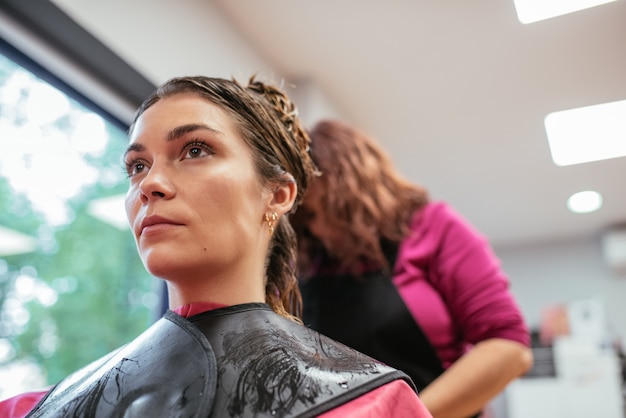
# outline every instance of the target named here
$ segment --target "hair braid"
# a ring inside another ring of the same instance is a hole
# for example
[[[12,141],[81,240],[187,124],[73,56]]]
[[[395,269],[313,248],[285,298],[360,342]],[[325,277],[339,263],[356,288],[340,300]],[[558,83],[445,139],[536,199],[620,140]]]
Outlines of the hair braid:
[[[309,154],[311,141],[298,116],[298,111],[296,106],[283,91],[272,85],[256,80],[254,75],[249,80],[246,88],[262,98],[269,106],[268,112],[285,128],[281,135],[287,136],[285,141],[269,141],[273,152],[281,163],[281,169],[293,175],[298,186],[297,195],[293,206],[290,212],[294,212],[302,200],[307,187],[313,177],[318,176],[319,172]],[[266,270],[267,274],[266,299],[275,311],[296,320],[300,321],[302,301],[297,281],[297,239],[291,223],[285,219],[281,219],[278,223],[268,253]]]
[[[298,110],[296,106],[283,91],[273,85],[267,84],[255,79],[254,75],[250,77],[247,88],[263,97],[273,108],[275,117],[280,121],[285,128],[286,132],[290,135],[293,141],[283,141],[277,144],[272,144],[281,149],[274,149],[279,154],[288,155],[292,154],[299,155],[302,164],[298,167],[290,164],[291,167],[285,167],[286,170],[294,175],[299,175],[300,179],[297,199],[291,212],[293,212],[302,199],[304,192],[312,178],[320,175],[320,174],[314,162],[309,156],[311,140],[307,132],[303,127],[301,121],[298,116]],[[293,161],[287,158],[286,161]],[[306,158],[301,157],[306,154]]]

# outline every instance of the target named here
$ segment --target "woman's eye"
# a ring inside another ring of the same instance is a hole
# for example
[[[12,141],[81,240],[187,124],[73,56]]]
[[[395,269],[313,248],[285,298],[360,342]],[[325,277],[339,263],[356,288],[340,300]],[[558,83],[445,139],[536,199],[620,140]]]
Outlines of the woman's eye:
[[[207,156],[213,154],[212,148],[204,142],[194,141],[186,145],[186,151],[183,158],[190,159],[194,159]]]
[[[129,178],[142,172],[145,168],[145,164],[141,162],[135,161],[127,163],[126,164],[126,171]]]
[[[195,158],[203,156],[203,153],[206,154],[202,148],[198,147],[192,147],[188,149],[187,156],[190,158]]]

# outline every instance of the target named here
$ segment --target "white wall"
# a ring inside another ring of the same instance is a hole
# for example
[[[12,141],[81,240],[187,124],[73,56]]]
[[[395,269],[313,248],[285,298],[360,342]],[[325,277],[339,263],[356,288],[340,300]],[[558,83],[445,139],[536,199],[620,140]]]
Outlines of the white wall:
[[[271,64],[262,58],[230,24],[223,14],[212,2],[204,0],[187,0],[183,2],[168,0],[112,0],[97,2],[90,0],[51,0],[62,10],[147,78],[155,84],[159,84],[172,77],[187,75],[202,75],[227,78],[233,77],[244,82],[254,73],[261,79],[281,84],[298,106],[302,118],[307,126],[319,118],[340,115],[318,86],[308,80],[290,80],[288,75],[278,73]],[[189,53],[191,44],[193,53]]]
[[[626,277],[618,275],[611,270],[604,260],[601,238],[597,237],[564,242],[548,243],[511,248],[496,248],[496,252],[501,260],[504,269],[510,277],[512,289],[530,325],[534,327],[539,325],[542,311],[546,306],[558,303],[564,303],[588,299],[597,299],[604,302],[609,329],[615,336],[624,340],[626,336]]]
[[[52,0],[56,5],[132,66],[155,84],[159,84],[174,76],[201,74],[228,78],[234,76],[247,78],[252,72],[260,72],[268,76],[272,76],[269,64],[263,61],[239,34],[230,26],[225,18],[210,1],[198,0],[173,1],[169,0],[110,0],[101,2],[88,0]],[[191,44],[193,53],[189,53]]]

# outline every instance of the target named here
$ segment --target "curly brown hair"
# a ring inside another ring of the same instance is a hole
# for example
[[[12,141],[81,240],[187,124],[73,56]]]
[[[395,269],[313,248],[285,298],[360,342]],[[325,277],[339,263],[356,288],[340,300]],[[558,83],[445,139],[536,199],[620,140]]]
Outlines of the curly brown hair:
[[[370,262],[381,268],[390,268],[381,245],[382,240],[392,243],[398,243],[406,236],[412,216],[429,201],[428,194],[425,189],[404,179],[395,168],[390,158],[376,142],[364,133],[342,122],[335,120],[321,120],[309,132],[311,143],[310,154],[322,175],[318,180],[324,188],[322,203],[326,221],[344,236],[347,244],[341,260],[336,260],[344,269],[353,270],[358,261]],[[307,209],[305,201],[290,220],[295,229],[299,247],[299,270],[305,274],[311,270],[313,261],[320,251],[328,251],[307,229],[305,216]]]
[[[265,185],[278,184],[293,181],[286,174],[291,174],[297,185],[297,194],[292,211],[299,205],[312,178],[318,174],[317,170],[308,153],[310,140],[297,115],[297,109],[284,92],[274,85],[260,81],[253,75],[245,85],[235,80],[199,76],[174,78],[161,85],[138,109],[129,130],[131,133],[138,118],[149,108],[163,98],[183,93],[194,93],[220,107],[236,121],[236,127],[244,140],[252,151],[256,169]],[[266,284],[265,289],[266,301],[275,312],[300,322],[302,303],[296,277],[296,237],[292,227],[287,220],[281,219],[275,228],[266,260]]]

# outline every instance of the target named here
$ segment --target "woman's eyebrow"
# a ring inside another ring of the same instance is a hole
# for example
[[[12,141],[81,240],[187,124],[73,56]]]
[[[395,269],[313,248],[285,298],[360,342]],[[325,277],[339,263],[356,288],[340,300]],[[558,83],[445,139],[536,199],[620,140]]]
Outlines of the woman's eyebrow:
[[[188,124],[180,126],[174,128],[168,133],[167,140],[169,142],[178,139],[187,133],[192,132],[198,130],[207,130],[213,133],[221,134],[221,132],[207,125],[203,124]]]
[[[203,124],[186,124],[173,128],[168,134],[166,140],[168,142],[176,140],[188,133],[199,130],[206,130],[212,133],[221,135],[222,133],[218,130],[207,125]],[[139,143],[131,143],[128,147],[124,153],[124,157],[131,151],[137,152],[145,151],[145,146]]]
[[[143,144],[135,143],[133,143],[129,145],[123,155],[125,157],[130,152],[140,152],[145,150],[145,146],[141,145]]]

